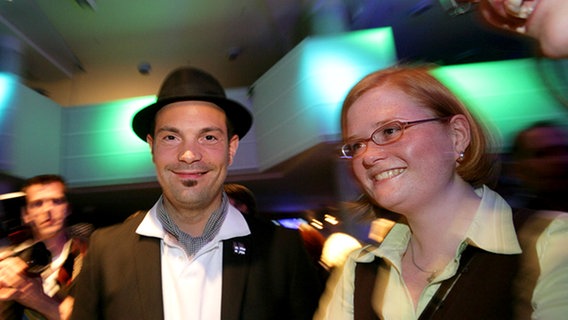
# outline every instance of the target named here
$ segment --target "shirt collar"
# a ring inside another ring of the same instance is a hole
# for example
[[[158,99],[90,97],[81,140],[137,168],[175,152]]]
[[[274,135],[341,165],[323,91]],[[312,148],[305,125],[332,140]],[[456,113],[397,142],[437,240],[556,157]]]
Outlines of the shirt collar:
[[[245,236],[250,234],[250,230],[246,221],[241,213],[236,208],[229,204],[227,215],[216,238],[220,240],[224,240],[236,237]],[[136,233],[145,236],[164,239],[166,233],[159,220],[157,214],[157,202],[148,212],[136,230]]]
[[[481,202],[478,208],[470,226],[467,231],[463,242],[480,248],[486,251],[501,254],[518,254],[522,252],[517,237],[512,218],[512,209],[503,198],[486,186],[475,190],[475,191],[481,198]],[[378,256],[394,261],[400,260],[406,249],[410,236],[410,230],[407,224],[400,223],[396,223],[387,235],[380,246],[369,245],[361,249],[356,259],[357,262],[368,262]]]
[[[478,195],[481,196],[481,203],[473,220],[466,234],[467,242],[487,251],[500,254],[517,254],[522,252],[517,237],[512,217],[512,209],[501,196],[484,185],[483,187],[475,190]]]

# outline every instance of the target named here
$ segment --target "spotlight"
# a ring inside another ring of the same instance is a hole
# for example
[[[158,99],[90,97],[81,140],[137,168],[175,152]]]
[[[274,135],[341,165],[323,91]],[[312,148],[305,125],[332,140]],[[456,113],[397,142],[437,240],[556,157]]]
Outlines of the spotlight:
[[[138,69],[139,73],[143,75],[147,75],[150,73],[151,69],[151,67],[150,63],[144,62],[142,62],[138,64]]]
[[[233,61],[237,59],[241,54],[242,52],[242,48],[240,47],[232,47],[228,49],[227,57],[229,61]]]
[[[456,0],[439,0],[441,5],[446,11],[450,16],[456,16],[468,13],[476,9],[478,1]]]

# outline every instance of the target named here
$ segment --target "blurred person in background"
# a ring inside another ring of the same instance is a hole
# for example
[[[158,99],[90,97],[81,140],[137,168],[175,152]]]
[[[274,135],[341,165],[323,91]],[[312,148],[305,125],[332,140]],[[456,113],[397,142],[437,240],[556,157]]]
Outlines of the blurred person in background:
[[[487,152],[490,142],[481,125],[455,96],[431,74],[431,69],[426,67],[398,66],[372,73],[356,84],[345,98],[341,115],[341,125],[344,142],[342,149],[343,156],[351,159],[353,173],[362,188],[376,204],[385,209],[401,215],[379,245],[368,245],[351,253],[341,269],[338,281],[328,284],[315,319],[460,319],[465,317],[473,319],[511,319],[515,318],[562,319],[568,312],[568,253],[565,249],[568,238],[568,214],[560,212],[535,213],[525,210],[511,208],[503,198],[488,187],[497,177],[493,158]]]
[[[298,226],[298,230],[301,236],[306,249],[320,277],[322,284],[326,281],[328,273],[326,268],[322,265],[321,258],[322,251],[325,238],[320,232],[306,223],[303,223]],[[258,218],[256,199],[253,192],[250,189],[243,185],[235,183],[226,183],[224,186],[224,190],[228,197],[231,204],[246,216],[257,216]]]
[[[228,183],[224,185],[224,190],[229,198],[230,203],[242,213],[246,215],[257,216],[257,208],[256,199],[253,193],[250,189],[243,185],[234,183]]]
[[[568,1],[564,0],[459,0],[456,2],[469,2],[480,3],[480,11],[485,20],[495,27],[531,37],[537,40],[543,53],[548,57],[557,58],[567,58],[568,56],[568,15]]]
[[[325,238],[319,231],[307,223],[303,223],[297,226],[301,236],[305,247],[308,253],[312,260],[312,262],[316,268],[321,283],[324,284],[327,280],[329,273],[328,269],[323,263],[321,259]]]
[[[0,318],[4,320],[37,319],[64,319],[68,317],[72,303],[71,298],[66,299],[82,264],[82,258],[86,250],[86,243],[92,227],[88,225],[79,224],[73,227],[83,229],[76,232],[65,228],[70,209],[66,196],[66,185],[64,179],[58,175],[39,175],[26,181],[22,190],[25,194],[26,205],[22,213],[22,222],[30,228],[33,234],[32,246],[27,241],[11,250],[2,252],[3,258],[0,262]],[[77,238],[72,235],[83,235]]]
[[[568,211],[568,132],[565,128],[548,121],[536,123],[519,132],[515,138],[511,149],[512,171],[521,188],[521,194],[513,195],[520,197],[519,205],[534,209],[540,209]]]
[[[335,232],[327,237],[322,248],[321,261],[331,273],[336,268],[341,267],[349,254],[354,250],[361,248],[361,243],[354,237],[348,234],[341,232]]]

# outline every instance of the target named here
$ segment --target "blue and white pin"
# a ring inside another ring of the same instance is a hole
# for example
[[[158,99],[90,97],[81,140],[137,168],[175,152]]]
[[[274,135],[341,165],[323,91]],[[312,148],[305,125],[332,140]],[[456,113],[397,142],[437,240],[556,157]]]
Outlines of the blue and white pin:
[[[234,241],[233,242],[233,252],[236,254],[241,255],[245,255],[246,253],[246,248],[244,244],[240,242]]]

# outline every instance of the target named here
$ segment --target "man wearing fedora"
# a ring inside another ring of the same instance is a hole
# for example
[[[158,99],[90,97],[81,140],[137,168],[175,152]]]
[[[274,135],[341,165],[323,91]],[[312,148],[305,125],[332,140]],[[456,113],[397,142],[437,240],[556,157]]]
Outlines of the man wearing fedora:
[[[76,286],[74,311],[71,318],[77,320],[100,319],[255,319],[311,319],[317,305],[321,288],[315,270],[296,231],[284,229],[251,217],[245,217],[229,203],[227,195],[223,191],[223,184],[238,147],[239,141],[248,131],[252,123],[252,116],[241,104],[226,98],[223,88],[210,74],[192,67],[183,67],[175,70],[167,76],[159,92],[157,102],[139,111],[133,119],[132,126],[137,136],[148,142],[163,194],[149,211],[136,214],[121,224],[97,231],[92,235],[90,248]]]

